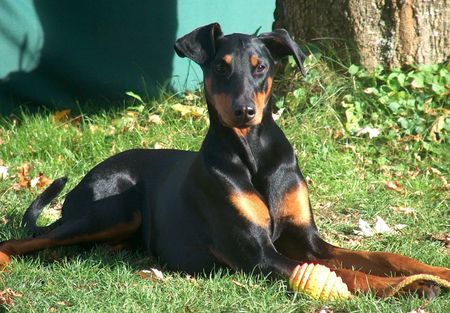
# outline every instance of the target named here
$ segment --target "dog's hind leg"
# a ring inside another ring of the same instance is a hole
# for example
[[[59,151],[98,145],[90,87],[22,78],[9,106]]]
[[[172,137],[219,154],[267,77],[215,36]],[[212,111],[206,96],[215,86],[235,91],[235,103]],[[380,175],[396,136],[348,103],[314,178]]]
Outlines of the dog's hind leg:
[[[63,222],[48,233],[33,238],[21,239],[12,239],[0,243],[0,270],[4,268],[9,262],[9,257],[13,255],[20,255],[58,246],[64,246],[90,242],[112,242],[125,241],[133,236],[141,225],[141,214],[139,210],[131,211],[127,214],[127,218],[123,218],[119,223],[112,223],[99,225],[100,221],[92,218],[85,218]]]

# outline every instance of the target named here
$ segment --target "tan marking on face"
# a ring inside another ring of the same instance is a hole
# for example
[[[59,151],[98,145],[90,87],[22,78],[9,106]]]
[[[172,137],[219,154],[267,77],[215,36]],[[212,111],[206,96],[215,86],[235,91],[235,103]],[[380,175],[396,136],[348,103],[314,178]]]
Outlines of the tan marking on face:
[[[232,56],[228,54],[224,56],[223,59],[225,62],[225,63],[229,65],[230,63],[231,65],[232,57]]]
[[[269,98],[272,86],[272,81],[273,81],[272,77],[269,76],[267,79],[267,87],[265,91],[263,92],[257,92],[254,99],[256,107],[256,115],[254,119],[254,124],[258,124],[261,122],[264,109],[266,105]]]
[[[232,108],[232,104],[231,95],[223,93],[213,94],[211,86],[212,82],[210,77],[204,79],[206,95],[218,113],[222,121],[227,125],[233,125],[234,118],[234,114]]]
[[[269,210],[266,205],[258,195],[253,193],[245,192],[238,192],[230,194],[230,199],[232,204],[238,211],[240,215],[252,223],[264,228],[268,228],[270,224],[270,219]]]
[[[283,199],[282,198],[279,214],[279,218],[286,219],[290,221],[295,225],[302,226],[309,226],[312,220],[312,216],[310,207],[309,202],[309,196],[306,184],[304,182],[300,182],[299,184],[286,193]]]
[[[257,56],[256,55],[252,55],[250,58],[250,62],[253,67],[256,67],[258,65],[259,61]]]

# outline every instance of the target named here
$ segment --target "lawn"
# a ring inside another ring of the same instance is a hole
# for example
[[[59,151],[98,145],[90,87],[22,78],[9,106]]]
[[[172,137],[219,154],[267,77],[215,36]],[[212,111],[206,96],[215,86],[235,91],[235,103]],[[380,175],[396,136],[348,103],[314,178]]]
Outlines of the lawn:
[[[326,62],[318,61],[310,66],[311,75],[304,80],[288,71],[275,82],[277,90],[278,122],[295,148],[302,171],[308,181],[315,218],[322,235],[330,242],[347,248],[390,251],[404,254],[431,264],[450,267],[449,241],[450,217],[448,184],[449,174],[448,139],[426,142],[425,149],[414,140],[405,140],[403,136],[392,139],[383,128],[380,135],[370,138],[368,134],[348,132],[341,104],[347,92],[358,92],[349,74],[329,67]],[[411,295],[387,299],[377,299],[370,295],[361,295],[344,302],[323,302],[311,300],[306,295],[289,293],[285,281],[270,281],[261,276],[224,271],[191,277],[184,274],[164,271],[162,265],[138,252],[115,252],[104,246],[82,248],[74,247],[53,249],[26,256],[14,257],[0,279],[0,311],[25,312],[318,312],[322,309],[326,312],[411,312],[423,308],[427,312],[450,312],[450,292],[430,301]],[[19,226],[24,211],[46,183],[45,178],[54,179],[67,174],[69,181],[63,193],[69,191],[94,165],[113,154],[136,147],[198,150],[208,126],[202,94],[165,94],[156,100],[143,99],[130,92],[130,100],[121,109],[91,110],[88,104],[81,105],[81,112],[42,111],[37,113],[26,113],[0,121],[0,166],[8,171],[8,176],[0,174],[0,241],[27,235]],[[355,233],[360,218],[373,226],[377,217],[381,217],[393,230],[368,236]],[[39,222],[45,224],[57,218],[64,194],[46,209]],[[163,269],[164,279],[148,277],[141,270]],[[395,225],[403,225],[402,230],[394,230]]]

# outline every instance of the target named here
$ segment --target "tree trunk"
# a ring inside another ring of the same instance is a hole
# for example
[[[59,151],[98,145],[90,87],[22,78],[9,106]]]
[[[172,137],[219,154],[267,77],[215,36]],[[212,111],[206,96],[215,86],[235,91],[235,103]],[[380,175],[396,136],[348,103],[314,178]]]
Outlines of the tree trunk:
[[[426,64],[443,62],[450,56],[450,0],[367,0],[363,1],[351,0],[320,0],[316,1],[302,0],[277,0],[276,4],[274,28],[286,28],[295,38],[316,43],[327,48],[336,49],[338,57],[350,56],[353,62],[360,63],[371,71],[378,63],[388,68],[400,67],[416,63]],[[350,50],[342,49],[350,46]]]

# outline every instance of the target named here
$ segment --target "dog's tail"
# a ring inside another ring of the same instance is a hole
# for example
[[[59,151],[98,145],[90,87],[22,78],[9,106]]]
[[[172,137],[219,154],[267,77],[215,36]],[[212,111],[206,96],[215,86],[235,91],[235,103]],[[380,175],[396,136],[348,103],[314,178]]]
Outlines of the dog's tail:
[[[43,227],[37,226],[36,222],[39,216],[43,210],[63,189],[67,181],[67,177],[62,177],[57,179],[35,199],[32,203],[28,208],[25,213],[22,220],[22,226],[23,226],[34,235],[42,233],[53,228],[59,224],[61,220],[56,221],[56,222],[49,226]]]

